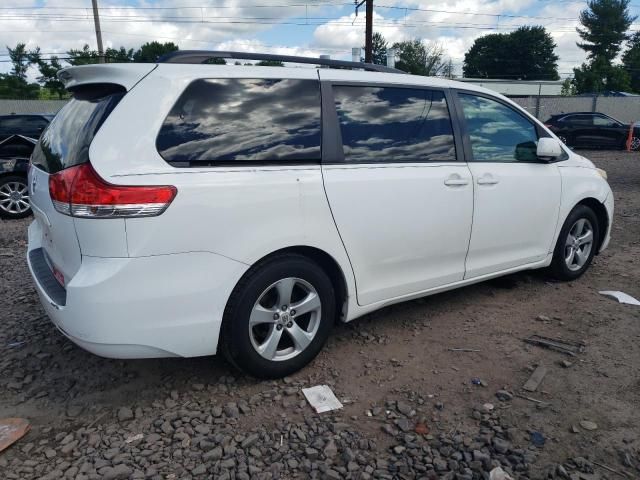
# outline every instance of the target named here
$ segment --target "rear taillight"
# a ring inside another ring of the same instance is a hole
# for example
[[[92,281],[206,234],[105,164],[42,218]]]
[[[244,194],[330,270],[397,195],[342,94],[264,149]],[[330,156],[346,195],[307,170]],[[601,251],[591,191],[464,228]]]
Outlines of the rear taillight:
[[[170,204],[178,191],[174,186],[124,186],[110,184],[101,179],[89,163],[84,164],[63,170],[49,177],[49,191],[55,209],[62,214],[85,218],[142,217],[156,216],[162,213]]]

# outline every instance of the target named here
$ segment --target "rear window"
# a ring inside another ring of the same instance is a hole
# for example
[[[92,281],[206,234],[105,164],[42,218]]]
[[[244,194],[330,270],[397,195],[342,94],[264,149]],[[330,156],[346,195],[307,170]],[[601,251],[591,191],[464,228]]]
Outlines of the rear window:
[[[97,131],[124,95],[125,91],[123,87],[112,85],[93,85],[73,91],[74,96],[58,113],[43,133],[34,150],[31,160],[32,164],[51,174],[67,168],[87,162],[89,147]]]
[[[161,156],[173,166],[182,167],[206,165],[287,162],[319,162],[321,157],[321,116],[319,82],[315,80],[281,79],[203,79],[190,83],[170,112],[160,130],[156,145]]]

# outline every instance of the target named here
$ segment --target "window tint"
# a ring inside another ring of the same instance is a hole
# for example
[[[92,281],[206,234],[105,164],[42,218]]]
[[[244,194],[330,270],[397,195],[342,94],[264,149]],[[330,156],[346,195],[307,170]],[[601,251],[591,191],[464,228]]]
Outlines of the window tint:
[[[593,116],[591,115],[572,115],[567,118],[568,122],[575,126],[592,126],[593,124]]]
[[[35,148],[31,159],[32,163],[47,172],[54,173],[63,169],[89,161],[88,155],[89,147],[97,131],[124,95],[123,89],[115,86],[104,88],[97,85],[77,89],[74,93],[74,98],[62,108],[42,134],[38,143]]]
[[[164,122],[157,139],[157,149],[164,159],[175,166],[224,162],[261,161],[320,161],[321,126],[319,81],[313,80],[271,79],[208,79],[195,81],[184,91]]]
[[[473,95],[461,94],[459,96],[463,109],[474,161],[489,162],[502,162],[533,161],[537,160],[536,150],[538,137],[535,127],[532,123],[516,111],[503,104],[488,98]]]
[[[4,144],[0,144],[0,158],[13,158],[17,157],[22,158],[29,158],[33,150],[33,145],[30,146],[25,144],[9,143]]]
[[[604,127],[613,127],[620,126],[618,122],[610,118],[604,116],[596,115],[594,116],[593,117],[593,122],[595,126]]]
[[[411,162],[434,161],[456,161],[455,148],[450,118],[445,97],[442,92],[429,90],[385,87],[334,86],[333,89],[342,137],[345,162]]]

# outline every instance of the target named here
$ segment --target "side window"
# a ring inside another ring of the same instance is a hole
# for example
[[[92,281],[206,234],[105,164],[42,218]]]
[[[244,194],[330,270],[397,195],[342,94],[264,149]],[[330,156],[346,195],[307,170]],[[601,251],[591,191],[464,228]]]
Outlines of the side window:
[[[287,162],[306,161],[319,161],[321,157],[321,123],[319,82],[314,80],[270,79],[203,79],[191,83],[182,94],[163,123],[156,142],[159,153],[168,162],[175,166],[181,166],[252,161],[283,161]]]
[[[423,89],[364,86],[334,86],[333,89],[341,132],[344,151],[345,161],[356,163],[445,161],[457,161],[451,122],[447,105],[443,92]]]
[[[525,162],[538,160],[536,155],[538,136],[534,124],[512,108],[489,98],[467,94],[458,94],[462,105],[474,161],[483,162]]]
[[[592,126],[594,122],[594,119],[592,115],[573,115],[568,118],[569,123],[574,126],[583,127]]]
[[[618,126],[618,122],[617,122],[612,119],[608,117],[598,115],[594,115],[593,118],[593,122],[594,126],[603,127],[613,127]]]

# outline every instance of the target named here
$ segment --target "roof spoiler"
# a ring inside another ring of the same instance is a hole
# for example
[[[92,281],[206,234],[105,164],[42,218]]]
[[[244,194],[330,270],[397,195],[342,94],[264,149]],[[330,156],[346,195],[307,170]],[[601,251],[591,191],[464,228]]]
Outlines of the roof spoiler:
[[[114,63],[110,64],[95,64],[76,66],[66,68],[59,71],[57,75],[59,80],[63,82],[65,86],[68,90],[83,85],[99,83],[115,84],[120,85],[128,91],[132,88],[143,78],[156,68],[157,64],[145,63]]]

